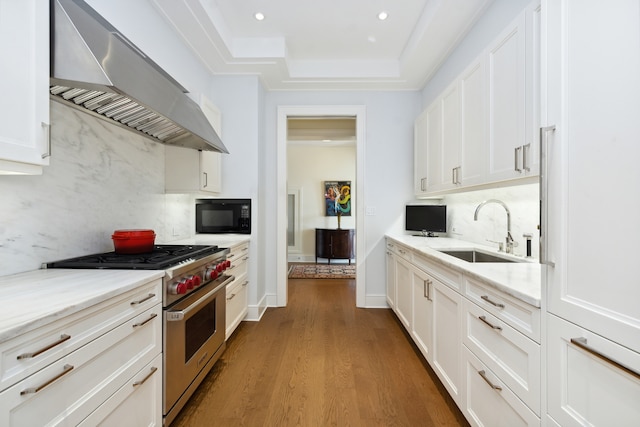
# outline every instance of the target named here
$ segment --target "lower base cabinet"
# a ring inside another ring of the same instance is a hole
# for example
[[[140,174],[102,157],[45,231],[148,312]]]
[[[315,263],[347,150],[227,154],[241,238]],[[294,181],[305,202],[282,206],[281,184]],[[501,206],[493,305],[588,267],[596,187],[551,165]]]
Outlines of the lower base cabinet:
[[[463,412],[472,426],[500,427],[531,427],[540,425],[540,419],[484,364],[467,348],[463,345],[463,358],[466,389],[462,406]]]
[[[227,274],[233,275],[236,279],[226,287],[226,309],[225,320],[226,324],[225,339],[229,339],[235,330],[244,319],[248,312],[248,301],[247,288],[249,284],[248,273],[249,249],[249,241],[230,247],[231,252],[228,256],[232,263],[231,267],[227,270]]]
[[[640,378],[616,365],[613,361],[628,367],[640,367],[640,355],[600,336],[548,313],[547,318],[548,343],[547,352],[548,371],[547,376],[548,415],[558,424],[564,427],[582,426],[586,425],[601,426],[632,427],[640,425]]]

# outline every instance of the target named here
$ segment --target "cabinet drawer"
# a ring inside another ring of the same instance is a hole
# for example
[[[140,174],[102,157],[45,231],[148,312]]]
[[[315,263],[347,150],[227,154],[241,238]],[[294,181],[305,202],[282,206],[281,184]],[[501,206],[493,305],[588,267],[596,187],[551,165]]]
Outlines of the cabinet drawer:
[[[538,415],[540,415],[541,365],[540,346],[505,323],[473,303],[465,299],[465,319],[463,325],[463,343],[487,366],[521,399]]]
[[[547,332],[547,381],[548,413],[558,424],[566,427],[590,425],[599,426],[638,426],[640,419],[640,367],[640,354],[630,350],[591,332],[548,313]],[[615,365],[612,360],[635,371],[635,375]],[[591,353],[590,349],[603,357]],[[588,350],[580,346],[586,344]],[[581,343],[581,338],[587,341]]]
[[[407,260],[411,262],[413,251],[407,247],[394,241],[389,241],[388,239],[387,244],[387,249]]]
[[[234,257],[230,268],[226,270],[225,274],[233,275],[237,278],[246,274],[248,269],[248,261],[249,257],[246,253],[240,257]]]
[[[247,301],[247,296],[248,276],[245,274],[234,281],[231,285],[227,287],[226,294],[226,339],[228,339],[236,328],[246,315],[248,310]]]
[[[160,354],[150,363],[138,372],[131,378],[104,403],[81,423],[79,427],[93,427],[99,425],[105,427],[112,426],[117,427],[162,426],[162,382],[163,374],[162,355]]]
[[[8,427],[21,426],[66,425],[76,425],[92,412],[121,387],[130,378],[161,353],[162,331],[162,316],[161,303],[133,318],[91,342],[9,388],[0,394],[0,425]]]
[[[244,243],[244,244],[231,248],[230,252],[226,258],[230,260],[234,263],[241,259],[249,257],[249,243]]]
[[[465,397],[463,401],[463,412],[472,426],[503,427],[531,427],[540,425],[540,419],[485,365],[467,348],[463,344],[463,360],[467,386]]]
[[[504,293],[497,289],[479,282],[466,276],[466,295],[470,300],[519,331],[540,344],[540,309],[525,303]]]
[[[161,280],[159,279],[136,289],[97,305],[86,309],[43,327],[19,336],[2,344],[0,348],[0,390],[7,388],[86,344],[133,317],[161,302],[162,295],[161,288]]]
[[[425,257],[414,253],[414,264],[428,273],[432,275],[446,285],[459,292],[463,292],[461,288],[463,281],[463,277],[462,273],[450,269],[436,262],[431,261]]]

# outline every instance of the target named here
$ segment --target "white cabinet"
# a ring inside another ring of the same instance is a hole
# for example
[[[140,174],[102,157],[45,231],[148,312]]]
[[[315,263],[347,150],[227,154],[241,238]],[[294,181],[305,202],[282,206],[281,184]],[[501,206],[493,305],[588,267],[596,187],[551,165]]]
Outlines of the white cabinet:
[[[395,271],[396,299],[396,313],[398,317],[407,330],[410,331],[413,312],[413,299],[412,276],[412,266],[408,261],[399,256],[396,258]]]
[[[386,247],[386,299],[387,303],[391,309],[395,310],[396,293],[395,272],[395,262],[396,264],[394,249],[395,245],[387,240]]]
[[[640,196],[640,169],[637,164],[640,153],[640,95],[640,3],[632,0],[617,0],[604,7],[597,1],[564,1],[545,2],[546,26],[545,64],[547,77],[544,92],[549,104],[543,114],[546,125],[556,127],[545,132],[548,149],[548,175],[543,188],[549,188],[546,200],[548,223],[542,241],[547,243],[546,285],[549,299],[548,311],[640,353],[640,287],[637,279]],[[593,30],[593,22],[598,22],[598,35]],[[594,99],[604,108],[594,108]],[[561,56],[566,50],[571,54]]]
[[[429,363],[433,360],[432,354],[433,338],[434,333],[433,328],[434,323],[433,318],[433,298],[432,296],[433,278],[417,267],[412,266],[411,271],[411,277],[413,292],[413,318],[411,332],[412,338],[423,355]]]
[[[427,110],[421,113],[414,123],[414,194],[419,197],[427,194],[427,139]]]
[[[0,105],[0,174],[10,173],[25,174],[42,174],[42,165],[48,165],[51,152],[50,141],[49,94],[49,2],[33,0],[16,1],[12,0],[0,0],[0,55],[3,59]]]
[[[427,164],[426,177],[426,189],[427,193],[435,191],[442,186],[443,165],[442,162],[442,141],[443,131],[442,126],[443,122],[442,119],[443,115],[442,102],[438,99],[426,109],[426,160]]]
[[[549,315],[547,327],[548,333],[548,413],[558,424],[564,427],[591,425],[607,425],[625,427],[637,426],[640,420],[640,373],[631,373],[623,367],[637,369],[640,365],[640,354],[632,351],[553,315]]]
[[[487,104],[486,75],[486,61],[480,58],[469,66],[462,74],[459,80],[460,90],[461,115],[460,148],[460,169],[456,171],[459,185],[470,186],[482,183],[486,175],[487,153],[487,120],[486,116]]]
[[[217,193],[222,192],[222,154],[217,152],[196,150],[172,146],[165,146],[165,192],[170,193],[192,193],[196,192]],[[219,136],[222,137],[222,128],[221,114],[218,108],[201,94],[198,99],[201,109]]]
[[[244,243],[231,247],[231,251],[227,258],[232,262],[231,267],[226,270],[226,274],[234,275],[235,280],[226,287],[226,327],[225,340],[229,338],[241,322],[245,317],[248,311],[248,302],[247,289],[249,284],[248,275],[249,249],[249,242]]]
[[[640,3],[633,0],[614,0],[604,6],[598,1],[557,0],[543,2],[543,74],[542,98],[546,100],[542,113],[543,135],[541,147],[545,156],[541,165],[542,226],[541,261],[545,264],[543,277],[548,298],[549,370],[547,375],[548,413],[561,425],[638,425],[640,354],[640,290],[637,277],[637,238],[640,234],[638,215],[640,208],[640,172],[636,160],[640,155],[640,120]],[[586,343],[599,357],[570,342],[575,338]],[[616,361],[625,365],[637,374],[627,374],[615,367]]]
[[[462,298],[460,294],[451,289],[437,280],[433,280],[431,291],[433,300],[433,356],[432,367],[455,402],[459,405],[464,390],[464,386],[460,360],[461,342]]]
[[[465,377],[466,389],[462,408],[466,418],[473,427],[531,427],[540,425],[540,420],[499,378],[468,349],[463,346],[463,368]]]
[[[157,280],[137,289],[102,302],[5,342],[0,347],[2,358],[3,390],[0,394],[0,425],[6,426],[65,425],[77,425],[114,396],[133,378],[156,377],[146,386],[153,385],[154,389],[147,392],[156,400],[145,401],[145,407],[149,405],[156,409],[151,416],[153,423],[159,426],[162,422],[161,401],[162,395],[162,378],[156,371],[161,368],[162,334],[161,281]],[[121,403],[127,400],[126,396],[120,399]]]

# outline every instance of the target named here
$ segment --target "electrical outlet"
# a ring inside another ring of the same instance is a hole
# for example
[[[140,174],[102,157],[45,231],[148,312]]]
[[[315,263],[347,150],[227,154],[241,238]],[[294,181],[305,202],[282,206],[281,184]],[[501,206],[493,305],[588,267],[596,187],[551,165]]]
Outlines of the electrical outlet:
[[[366,215],[369,216],[375,216],[376,214],[376,207],[372,206],[367,206],[366,209]]]

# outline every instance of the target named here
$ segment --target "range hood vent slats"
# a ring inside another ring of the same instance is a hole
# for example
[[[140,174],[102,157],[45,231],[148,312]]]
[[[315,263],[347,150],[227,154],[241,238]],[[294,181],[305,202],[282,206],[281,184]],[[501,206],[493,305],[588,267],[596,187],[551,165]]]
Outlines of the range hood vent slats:
[[[54,100],[135,132],[156,141],[199,150],[229,153],[200,107],[186,95],[188,91],[143,53],[83,0],[54,0],[52,4],[52,27],[50,97]]]

